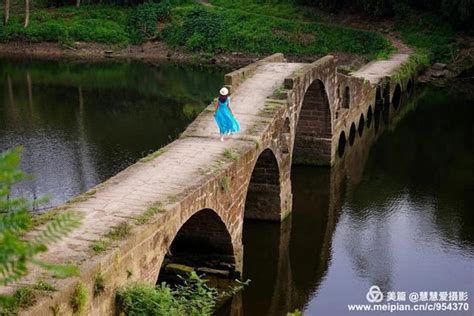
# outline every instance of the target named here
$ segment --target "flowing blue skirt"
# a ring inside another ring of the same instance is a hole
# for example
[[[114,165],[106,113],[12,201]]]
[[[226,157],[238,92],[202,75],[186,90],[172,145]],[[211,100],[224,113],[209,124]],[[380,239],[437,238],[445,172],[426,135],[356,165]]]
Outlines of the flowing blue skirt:
[[[240,131],[240,125],[239,123],[228,109],[227,105],[223,104],[220,104],[218,108],[214,117],[217,124],[219,128],[221,134],[235,133]]]

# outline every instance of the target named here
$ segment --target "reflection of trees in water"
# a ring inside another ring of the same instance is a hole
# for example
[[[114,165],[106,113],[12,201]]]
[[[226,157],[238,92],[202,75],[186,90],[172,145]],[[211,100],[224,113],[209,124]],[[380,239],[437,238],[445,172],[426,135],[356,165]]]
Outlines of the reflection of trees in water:
[[[423,98],[400,106],[396,113],[387,113],[391,116],[387,124],[380,120],[377,134],[373,124],[365,130],[362,138],[357,137],[355,145],[346,153],[344,158],[332,169],[301,167],[292,168],[292,182],[294,198],[290,234],[280,232],[285,225],[257,223],[245,234],[249,237],[244,246],[244,270],[248,272],[247,277],[259,279],[243,292],[243,301],[236,299],[234,304],[243,304],[244,315],[284,315],[288,310],[303,309],[319,287],[327,273],[331,260],[332,239],[337,222],[341,221],[344,237],[344,248],[355,270],[360,277],[380,286],[385,290],[391,289],[395,280],[393,263],[396,259],[391,251],[392,236],[390,220],[396,205],[424,205],[409,217],[415,221],[408,226],[420,229],[420,236],[432,236],[440,231],[454,241],[473,240],[466,230],[473,227],[472,214],[467,211],[474,203],[466,190],[472,187],[472,127],[465,126],[473,116],[471,111],[461,110],[463,118],[457,127],[449,127],[449,116],[440,126],[436,126],[444,114],[425,105],[434,96],[418,91]],[[458,139],[441,153],[441,157],[433,157],[454,134]],[[416,101],[420,106],[415,115],[412,110]],[[217,315],[230,315],[222,311]],[[447,134],[438,135],[443,129]],[[234,305],[234,311],[241,311]],[[418,123],[423,120],[423,127]],[[435,230],[429,232],[423,229]]]
[[[94,63],[74,62],[17,61],[13,62],[1,62],[0,67],[0,84],[4,80],[5,74],[9,74],[14,81],[22,81],[24,69],[28,69],[32,79],[36,84],[74,87],[81,86],[86,90],[99,87],[103,90],[121,90],[132,91],[142,96],[149,96],[172,99],[187,102],[199,100],[209,100],[214,97],[218,88],[222,83],[225,70],[211,67],[187,66],[164,64],[150,64],[135,62],[108,62]]]
[[[432,242],[431,236],[441,236],[452,250],[453,244],[457,247],[472,247],[473,240],[472,229],[474,225],[474,217],[471,211],[474,200],[466,189],[473,188],[474,155],[472,135],[473,117],[473,110],[464,100],[455,98],[442,91],[436,92],[428,89],[418,103],[416,112],[407,112],[403,120],[398,120],[395,135],[389,135],[395,129],[391,126],[389,133],[384,133],[372,149],[362,184],[354,187],[347,199],[347,205],[343,219],[351,229],[346,230],[345,248],[358,272],[362,278],[373,278],[373,284],[378,284],[386,289],[390,289],[393,257],[390,236],[397,236],[397,233],[391,233],[396,227],[391,219],[394,215],[394,206],[406,205],[406,209],[410,209],[410,221],[407,225],[421,242],[423,238],[431,238],[426,242]],[[447,111],[446,104],[456,104],[456,111]]]
[[[221,77],[219,71],[165,66],[159,68],[137,63],[75,64],[56,62],[0,62],[0,100],[4,100],[0,105],[0,151],[19,145],[25,145],[22,166],[25,171],[34,175],[35,179],[18,188],[33,197],[48,194],[55,197],[54,204],[58,204],[115,174],[138,159],[172,141],[198,113],[220,85]]]
[[[470,211],[474,202],[474,196],[467,192],[473,192],[474,182],[472,176],[474,168],[474,115],[472,107],[467,100],[436,89],[426,88],[423,98],[419,99],[416,112],[409,112],[403,120],[399,122],[395,135],[384,134],[374,148],[370,158],[368,172],[365,176],[367,180],[357,193],[358,198],[357,203],[363,203],[370,191],[364,188],[369,187],[377,188],[377,194],[373,194],[372,203],[384,204],[394,192],[404,192],[408,203],[433,205],[433,208],[426,208],[425,213],[432,209],[434,213],[432,219],[446,241],[454,244],[474,246],[474,236],[471,231],[474,226],[474,214]],[[447,107],[450,103],[454,107]]]

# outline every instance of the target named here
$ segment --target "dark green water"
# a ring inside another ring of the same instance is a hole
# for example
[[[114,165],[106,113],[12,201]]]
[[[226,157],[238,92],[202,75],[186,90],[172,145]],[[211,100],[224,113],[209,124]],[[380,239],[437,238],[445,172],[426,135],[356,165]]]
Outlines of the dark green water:
[[[346,149],[345,158],[332,170],[309,167],[293,167],[292,178],[294,199],[292,216],[282,224],[247,221],[244,226],[244,277],[252,280],[251,285],[228,302],[217,314],[222,315],[285,315],[289,311],[300,309],[307,315],[362,315],[347,310],[347,304],[366,304],[366,294],[370,286],[377,285],[384,291],[468,291],[471,305],[474,285],[474,99],[446,89],[418,88],[415,104],[403,104],[389,124],[381,121],[376,135],[374,119],[370,128],[366,127],[361,138],[358,133],[353,148]],[[223,72],[217,69],[170,66],[154,66],[138,63],[110,63],[104,64],[41,62],[4,62],[0,63],[0,151],[18,145],[24,145],[22,169],[36,177],[17,188],[17,192],[29,196],[49,195],[52,199],[50,204],[56,205],[113,175],[146,154],[157,149],[178,135],[212,97],[222,83]],[[451,311],[433,313],[444,315],[472,315],[472,306],[469,312],[457,313]],[[396,314],[417,315],[413,311]]]
[[[244,277],[252,280],[251,285],[220,311],[220,315],[231,315],[230,310],[243,310],[243,315],[286,315],[287,311],[301,310],[306,315],[384,315],[379,312],[349,312],[347,304],[367,304],[366,294],[372,285],[378,285],[383,292],[405,291],[407,304],[410,292],[442,291],[468,291],[468,304],[472,305],[474,292],[474,99],[444,89],[427,87],[418,89],[417,101],[401,108],[388,125],[382,125],[376,136],[374,125],[364,131],[363,138],[358,135],[353,149],[347,150],[345,160],[333,170],[308,167],[293,167],[292,182],[294,196],[292,217],[281,225],[250,222],[244,224]],[[468,311],[456,312],[449,310],[442,312],[399,312],[394,315],[473,315],[473,305]]]
[[[152,65],[141,63],[89,63],[18,61],[0,61],[0,151],[19,145],[24,147],[22,169],[35,178],[21,184],[14,193],[33,198],[48,195],[50,199],[48,206],[57,205],[103,181],[150,153],[175,139],[214,96],[222,84],[224,71],[215,68],[185,67],[170,65]]]

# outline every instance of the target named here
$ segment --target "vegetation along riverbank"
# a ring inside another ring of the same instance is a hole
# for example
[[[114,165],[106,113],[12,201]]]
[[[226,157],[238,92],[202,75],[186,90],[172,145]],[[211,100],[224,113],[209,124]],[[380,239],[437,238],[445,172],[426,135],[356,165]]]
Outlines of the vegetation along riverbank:
[[[170,60],[227,64],[245,64],[259,57],[276,52],[285,53],[290,59],[309,61],[329,53],[335,55],[342,63],[357,66],[369,60],[388,57],[396,48],[388,37],[397,37],[408,44],[430,55],[434,61],[451,62],[460,50],[471,46],[471,41],[459,36],[459,31],[472,34],[472,27],[466,21],[472,13],[460,4],[454,4],[447,10],[443,0],[438,5],[429,6],[421,1],[410,2],[378,1],[357,1],[356,5],[343,1],[306,0],[300,1],[213,0],[209,1],[169,0],[150,2],[133,1],[87,2],[58,1],[47,0],[29,5],[28,14],[23,1],[12,0],[4,2],[10,7],[5,9],[4,23],[0,28],[0,55],[51,58],[69,57],[76,58],[128,58],[148,60]],[[462,12],[462,19],[454,18]]]

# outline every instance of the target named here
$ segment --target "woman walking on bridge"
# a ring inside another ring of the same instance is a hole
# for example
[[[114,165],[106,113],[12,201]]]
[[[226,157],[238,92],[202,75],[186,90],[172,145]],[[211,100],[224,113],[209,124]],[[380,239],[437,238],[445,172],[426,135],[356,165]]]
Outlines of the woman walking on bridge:
[[[224,139],[224,135],[228,135],[233,134],[240,131],[240,123],[236,120],[230,107],[230,98],[228,95],[229,91],[225,87],[220,90],[220,95],[216,106],[216,110],[214,116],[216,122],[219,128],[222,142]]]

